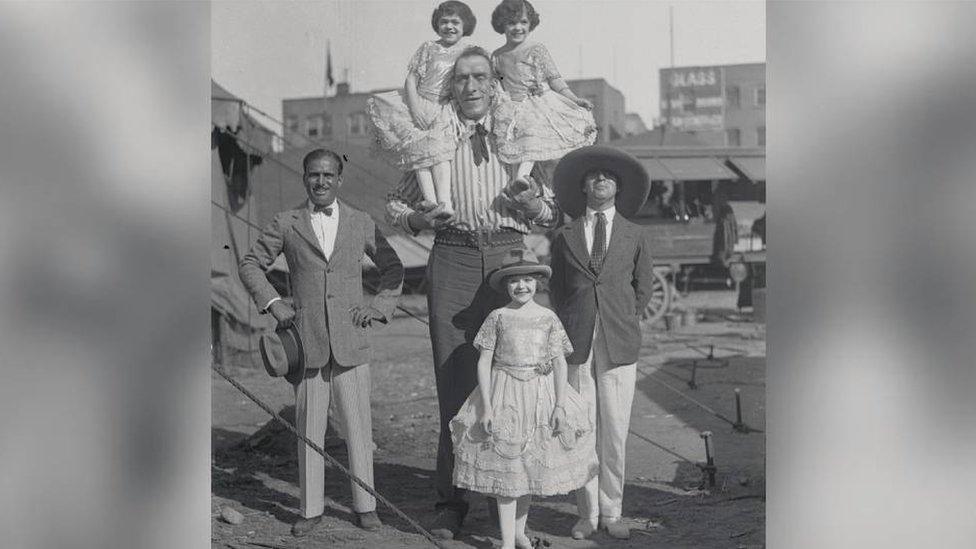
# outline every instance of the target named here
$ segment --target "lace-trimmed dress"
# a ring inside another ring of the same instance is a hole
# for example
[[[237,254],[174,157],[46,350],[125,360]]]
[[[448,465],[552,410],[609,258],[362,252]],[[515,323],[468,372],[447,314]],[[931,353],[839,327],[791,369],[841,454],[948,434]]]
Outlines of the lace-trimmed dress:
[[[477,349],[494,349],[490,396],[494,414],[491,433],[486,433],[477,420],[483,404],[480,389],[474,390],[450,424],[455,454],[454,485],[479,492],[507,497],[517,497],[528,494],[545,496],[566,493],[579,488],[597,473],[594,427],[587,405],[572,387],[568,386],[565,406],[567,421],[560,433],[553,433],[549,422],[555,405],[554,377],[552,373],[552,358],[572,353],[572,346],[556,314],[545,308],[541,314],[527,317],[517,315],[506,309],[498,309],[489,314],[473,342]]]
[[[550,88],[548,80],[561,77],[547,49],[541,43],[526,44],[511,51],[494,54],[492,60],[495,72],[500,76],[502,87],[505,92],[496,104],[494,130],[500,159],[510,164],[526,161],[557,160],[570,151],[595,143],[597,129],[592,113]]]
[[[434,41],[424,42],[413,55],[408,66],[408,72],[416,74],[419,99],[419,126],[411,116],[406,99],[406,92],[402,89],[373,95],[367,102],[367,111],[374,139],[375,149],[392,164],[408,172],[453,159],[457,145],[459,123],[450,102],[450,78],[456,58],[468,45],[464,39],[447,48]]]

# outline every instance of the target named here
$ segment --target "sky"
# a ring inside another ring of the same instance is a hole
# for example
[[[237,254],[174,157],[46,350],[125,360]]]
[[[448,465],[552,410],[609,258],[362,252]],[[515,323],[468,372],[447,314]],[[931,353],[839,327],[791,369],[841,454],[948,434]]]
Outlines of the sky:
[[[334,77],[339,82],[347,78],[353,92],[403,86],[408,58],[425,41],[437,38],[430,25],[430,14],[439,2],[411,0],[333,0],[321,2],[216,2],[211,4],[212,77],[222,86],[280,121],[283,98],[321,96],[324,90],[326,43],[330,42]],[[687,66],[766,62],[764,1],[682,1],[658,2],[639,0],[533,0],[541,22],[529,38],[546,45],[564,78],[603,78],[624,94],[627,112],[637,112],[649,128],[660,114],[658,70],[671,65],[668,6],[673,6],[675,66]],[[504,38],[491,28],[491,14],[497,0],[467,0],[478,20],[472,41],[491,50],[503,44]]]

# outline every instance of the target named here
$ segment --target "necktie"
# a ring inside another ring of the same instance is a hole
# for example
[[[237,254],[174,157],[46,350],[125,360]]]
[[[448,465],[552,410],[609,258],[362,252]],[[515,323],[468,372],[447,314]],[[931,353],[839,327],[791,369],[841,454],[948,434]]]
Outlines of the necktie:
[[[315,206],[314,209],[315,212],[323,213],[327,216],[331,216],[333,212],[333,205],[331,204],[327,206]]]
[[[481,124],[479,123],[475,125],[474,132],[470,135],[471,146],[475,164],[480,165],[482,161],[488,161],[489,157],[488,149],[485,137],[488,133],[488,130]]]
[[[595,212],[596,222],[594,230],[593,244],[591,254],[590,266],[592,271],[597,274],[600,273],[605,256],[606,240],[606,218],[604,213],[600,212]]]

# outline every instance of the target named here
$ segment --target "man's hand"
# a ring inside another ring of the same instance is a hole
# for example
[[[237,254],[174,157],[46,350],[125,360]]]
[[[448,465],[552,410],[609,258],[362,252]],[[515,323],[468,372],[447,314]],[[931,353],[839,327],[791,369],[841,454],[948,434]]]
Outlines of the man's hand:
[[[411,229],[417,232],[425,230],[432,230],[438,228],[439,226],[452,220],[454,216],[446,212],[444,204],[439,204],[434,207],[426,211],[415,211],[409,214],[408,222]]]
[[[542,210],[542,202],[538,195],[538,185],[530,175],[523,179],[528,185],[527,187],[517,179],[513,181],[502,195],[503,204],[508,208],[522,213],[529,219],[534,219]]]
[[[380,312],[373,307],[368,305],[356,305],[349,309],[353,325],[364,328],[371,325],[374,320],[381,320],[385,317]]]
[[[295,317],[295,311],[289,304],[282,300],[276,300],[270,305],[269,309],[270,313],[274,316],[278,324],[278,329],[283,329],[291,326]]]

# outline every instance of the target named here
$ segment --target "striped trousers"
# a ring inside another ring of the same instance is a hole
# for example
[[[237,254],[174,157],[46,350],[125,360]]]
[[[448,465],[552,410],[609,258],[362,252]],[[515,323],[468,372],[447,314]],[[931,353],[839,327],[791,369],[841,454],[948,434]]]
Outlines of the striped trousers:
[[[370,375],[368,363],[346,368],[331,362],[326,367],[315,370],[307,370],[305,378],[295,385],[296,405],[296,427],[298,431],[321,447],[324,443],[328,422],[328,411],[333,397],[341,420],[348,450],[349,468],[351,472],[373,487],[373,452],[370,398]],[[301,510],[303,518],[311,518],[323,514],[324,508],[325,459],[299,439],[298,451]],[[374,511],[376,507],[375,498],[355,483],[351,483],[352,489],[352,509],[359,513]]]

